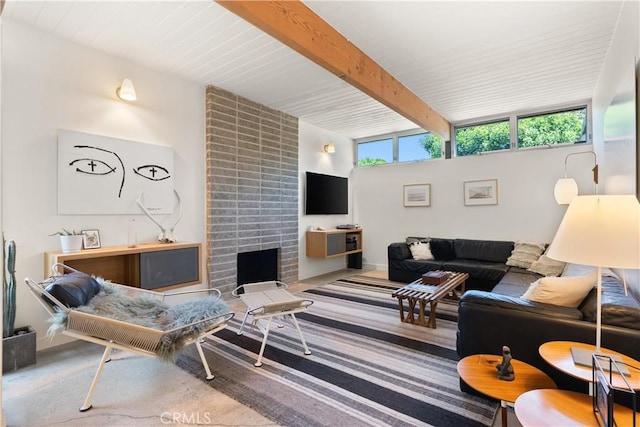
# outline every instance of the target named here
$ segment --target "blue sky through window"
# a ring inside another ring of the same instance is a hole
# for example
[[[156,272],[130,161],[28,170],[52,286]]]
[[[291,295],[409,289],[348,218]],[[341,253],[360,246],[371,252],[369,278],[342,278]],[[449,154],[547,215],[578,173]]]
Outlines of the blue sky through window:
[[[387,139],[369,142],[358,144],[358,161],[369,158],[370,159],[384,159],[388,163],[393,163],[393,139]]]

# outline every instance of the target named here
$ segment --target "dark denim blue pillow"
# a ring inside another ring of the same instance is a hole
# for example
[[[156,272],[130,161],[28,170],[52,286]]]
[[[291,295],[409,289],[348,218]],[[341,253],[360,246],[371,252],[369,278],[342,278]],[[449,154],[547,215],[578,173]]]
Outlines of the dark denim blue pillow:
[[[85,305],[94,296],[99,293],[101,288],[99,283],[92,277],[85,273],[77,271],[61,276],[46,287],[46,291],[69,308]],[[45,297],[48,303],[52,304],[54,303]]]

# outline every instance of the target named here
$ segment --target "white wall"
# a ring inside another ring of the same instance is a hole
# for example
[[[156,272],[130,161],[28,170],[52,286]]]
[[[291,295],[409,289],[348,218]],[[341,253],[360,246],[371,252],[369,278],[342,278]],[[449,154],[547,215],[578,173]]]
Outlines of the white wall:
[[[389,243],[402,241],[408,236],[423,236],[495,240],[551,242],[566,208],[555,203],[553,190],[556,180],[563,176],[565,156],[570,153],[590,150],[591,146],[579,146],[492,154],[406,164],[378,166],[356,169],[354,175],[355,197],[359,222],[366,232],[363,262],[381,269],[387,268],[387,247]],[[463,182],[490,179],[498,179],[498,205],[465,206],[463,198]],[[591,173],[592,157],[586,155],[571,157],[569,174],[578,181],[580,193],[592,193]],[[431,207],[403,207],[403,184],[431,183]]]
[[[350,178],[350,200],[352,200],[354,188],[350,173],[353,168],[353,141],[349,138],[335,134],[299,120],[299,210],[300,214],[299,229],[299,278],[303,279],[338,270],[346,267],[346,257],[340,257],[327,259],[311,258],[306,257],[306,232],[311,226],[316,227],[332,228],[340,224],[357,222],[353,217],[353,206],[350,206],[349,215],[304,215],[305,187],[305,172],[309,171],[313,172],[346,177]],[[323,146],[331,141],[335,146],[335,153],[330,154],[323,151]],[[367,244],[367,229],[362,240]]]
[[[604,120],[607,109],[616,96],[627,82],[633,81],[633,74],[640,58],[640,4],[636,1],[626,0],[620,13],[620,18],[595,90],[592,103],[594,120],[594,145],[598,154],[604,163],[603,176],[604,191],[611,194],[634,194],[636,190],[635,186],[637,170],[636,161],[639,148],[639,141],[631,139],[617,142],[615,151],[610,148],[611,143],[605,143],[604,134]],[[628,270],[624,273],[634,293],[640,296],[640,270]],[[614,184],[620,181],[624,183],[622,186]],[[625,172],[621,176],[617,176],[621,171]],[[636,105],[637,111],[640,106]]]
[[[204,88],[194,84],[132,64],[128,61],[49,36],[4,18],[2,28],[2,106],[2,219],[6,238],[17,242],[17,278],[30,277],[36,280],[43,279],[43,252],[59,249],[58,238],[47,236],[63,227],[76,229],[99,228],[102,246],[125,244],[127,240],[127,220],[135,216],[139,243],[156,240],[158,228],[142,215],[57,215],[56,198],[57,130],[61,128],[154,144],[173,146],[175,153],[175,186],[183,199],[184,216],[174,231],[179,241],[204,242],[205,210]],[[46,314],[24,285],[19,285],[16,326],[33,325],[37,331],[39,349],[62,343],[58,337],[52,343],[44,337],[47,327]],[[138,102],[125,103],[116,98],[115,91],[124,77],[130,78],[136,87]]]

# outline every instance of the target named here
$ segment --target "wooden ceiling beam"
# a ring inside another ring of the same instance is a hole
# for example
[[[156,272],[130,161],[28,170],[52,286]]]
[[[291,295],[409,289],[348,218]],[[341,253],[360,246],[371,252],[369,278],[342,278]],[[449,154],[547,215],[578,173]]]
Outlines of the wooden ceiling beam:
[[[424,129],[440,136],[446,141],[450,140],[450,123],[398,81],[394,77],[300,1],[256,1],[214,0],[220,5],[329,71]]]

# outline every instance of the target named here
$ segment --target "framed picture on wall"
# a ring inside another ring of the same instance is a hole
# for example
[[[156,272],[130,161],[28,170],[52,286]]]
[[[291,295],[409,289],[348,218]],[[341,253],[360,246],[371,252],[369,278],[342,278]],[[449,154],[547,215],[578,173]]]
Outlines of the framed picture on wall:
[[[83,245],[84,249],[96,249],[101,247],[100,239],[99,230],[95,229],[89,230],[82,230],[83,238]]]
[[[497,179],[470,181],[464,182],[464,206],[485,205],[494,205],[498,204],[498,183]]]
[[[430,206],[430,184],[413,184],[409,185],[403,185],[403,205],[406,207],[426,207]]]

